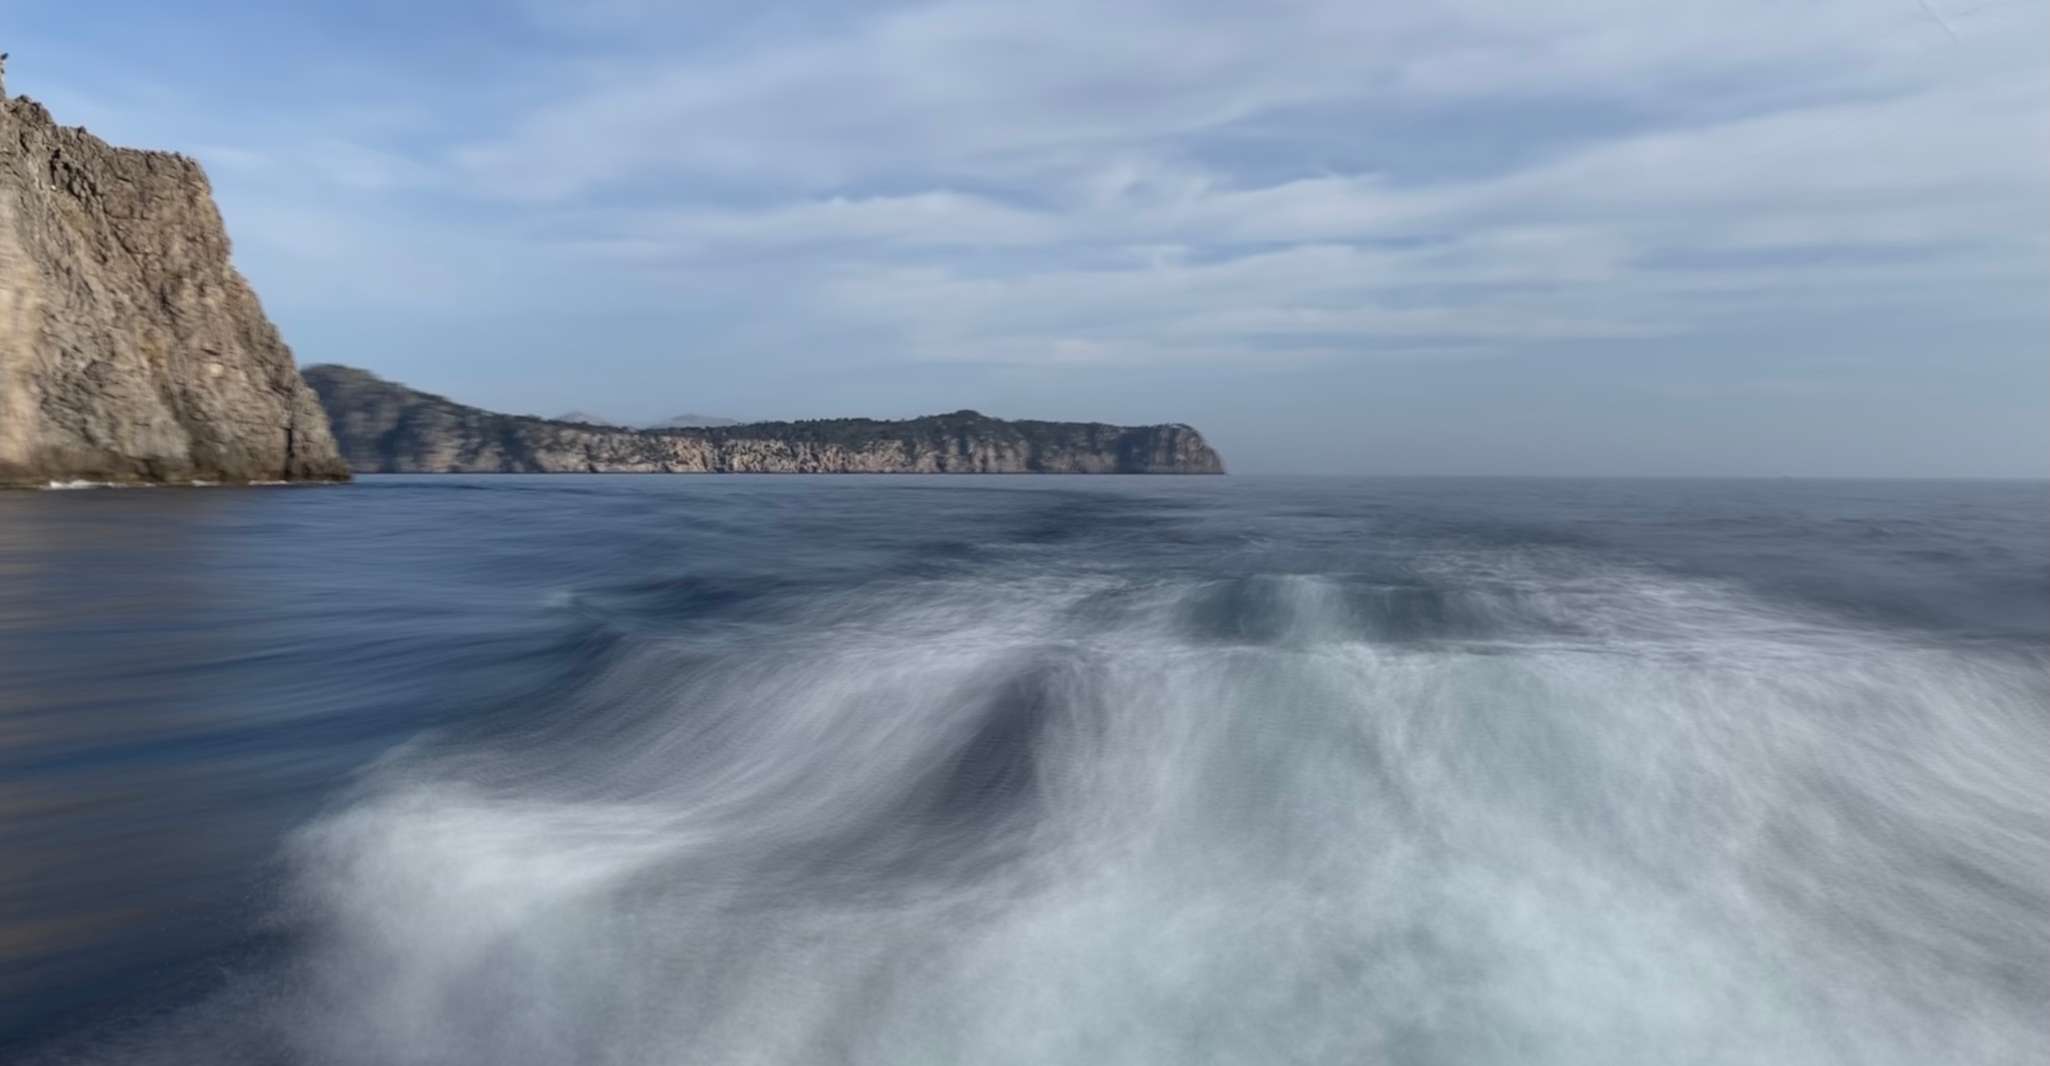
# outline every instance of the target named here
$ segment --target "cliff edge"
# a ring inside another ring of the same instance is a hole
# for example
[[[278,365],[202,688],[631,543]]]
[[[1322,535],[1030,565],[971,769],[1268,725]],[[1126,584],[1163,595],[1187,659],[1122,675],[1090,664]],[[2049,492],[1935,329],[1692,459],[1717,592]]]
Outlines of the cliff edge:
[[[41,104],[24,97],[9,98],[0,81],[0,485],[37,485],[70,480],[137,482],[336,480],[348,477],[320,407],[249,286],[230,263],[230,245],[202,169],[186,156],[111,147],[80,128],[59,127]]]
[[[1223,474],[1222,460],[1192,427],[1181,425],[1125,427],[1104,424],[999,420],[970,410],[901,421],[839,419],[635,430],[495,413],[408,388],[350,367],[323,365],[306,368],[305,377],[321,399],[348,464],[360,473],[521,472],[786,473],[1064,473]]]

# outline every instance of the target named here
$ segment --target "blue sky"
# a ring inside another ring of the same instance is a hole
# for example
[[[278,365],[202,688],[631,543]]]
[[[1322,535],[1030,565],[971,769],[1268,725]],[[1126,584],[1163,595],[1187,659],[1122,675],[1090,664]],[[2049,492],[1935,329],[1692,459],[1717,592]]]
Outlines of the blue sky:
[[[578,408],[636,421],[689,411],[745,417],[901,416],[970,406],[1004,416],[1196,423],[1242,472],[2043,476],[2050,468],[2050,10],[2043,0],[1852,0],[1510,4],[1439,2],[756,4],[718,2],[227,4],[0,0],[9,88],[118,143],[183,150],[207,165],[244,269],[303,362],[346,362],[490,408],[548,413]]]

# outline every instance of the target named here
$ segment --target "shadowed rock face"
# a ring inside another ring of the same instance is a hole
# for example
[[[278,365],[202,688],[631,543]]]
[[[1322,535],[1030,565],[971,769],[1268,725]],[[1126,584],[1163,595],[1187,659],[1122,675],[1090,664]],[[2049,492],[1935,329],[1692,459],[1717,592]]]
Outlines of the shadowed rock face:
[[[0,86],[0,486],[78,479],[126,482],[330,480],[348,477],[320,408],[253,292],[230,263],[228,239],[201,168],[183,156],[110,147],[81,128],[58,127],[43,106],[27,98],[8,99]]]
[[[407,388],[351,367],[311,366],[304,373],[326,410],[345,459],[359,472],[1105,473],[1223,474],[1222,460],[1193,428],[1183,425],[1123,427],[1102,424],[999,420],[971,411],[894,422],[859,419],[751,423],[732,426],[629,430],[493,413]]]

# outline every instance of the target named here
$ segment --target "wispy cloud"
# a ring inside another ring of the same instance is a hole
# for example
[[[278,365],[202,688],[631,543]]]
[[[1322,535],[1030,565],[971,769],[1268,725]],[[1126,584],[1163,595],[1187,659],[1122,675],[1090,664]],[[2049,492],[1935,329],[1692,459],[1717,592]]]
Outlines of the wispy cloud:
[[[1446,339],[1657,336],[1728,313],[1748,274],[1753,302],[1771,304],[1791,272],[1840,299],[1869,297],[1916,278],[1971,302],[1991,269],[2039,274],[2045,236],[2044,71],[2008,39],[2028,11],[1960,13],[1970,36],[1935,35],[1913,5],[1728,5],[1648,15],[1636,5],[1374,7],[1306,2],[1252,10],[952,3],[891,10],[816,34],[756,38],[679,63],[657,54],[602,68],[583,85],[447,156],[473,187],[540,211],[587,217],[600,234],[577,245],[632,269],[718,269],[782,259],[779,312],[895,330],[906,350],[1008,360],[1041,347],[1150,361],[1177,343],[1260,361],[1297,336],[1366,354],[1391,335]],[[1369,142],[1412,111],[1439,113],[1452,128],[1406,132],[1412,139],[1518,138],[1490,124],[1493,109],[1532,105],[1564,124],[1553,140],[1446,177],[1402,167],[1286,170],[1273,156],[1233,159],[1233,132],[1297,111],[1324,116],[1291,139],[1324,145]],[[660,15],[633,7],[609,12],[615,32],[659,32]],[[1575,130],[1570,118],[1580,108],[1631,112],[1615,129]],[[1789,253],[1783,263],[1741,263],[1743,251]],[[1160,263],[1159,248],[1179,248],[1198,263]]]

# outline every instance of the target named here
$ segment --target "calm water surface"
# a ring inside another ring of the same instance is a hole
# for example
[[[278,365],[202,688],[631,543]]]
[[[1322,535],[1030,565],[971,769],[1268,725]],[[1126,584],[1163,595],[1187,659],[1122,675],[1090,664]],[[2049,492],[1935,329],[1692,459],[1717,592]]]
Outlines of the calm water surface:
[[[0,493],[0,1061],[115,1063],[2039,1063],[2050,1060],[2050,493],[2045,483],[450,476],[366,478],[346,488]]]

